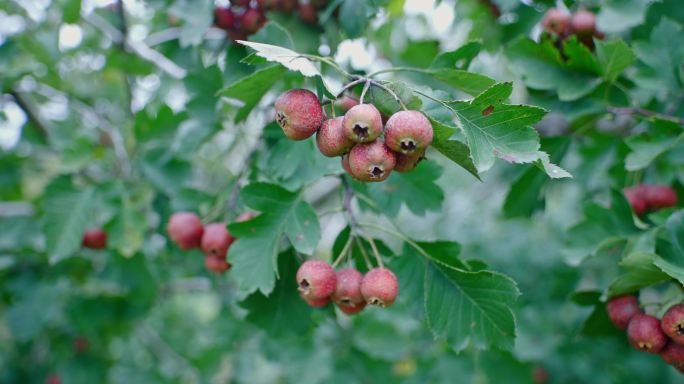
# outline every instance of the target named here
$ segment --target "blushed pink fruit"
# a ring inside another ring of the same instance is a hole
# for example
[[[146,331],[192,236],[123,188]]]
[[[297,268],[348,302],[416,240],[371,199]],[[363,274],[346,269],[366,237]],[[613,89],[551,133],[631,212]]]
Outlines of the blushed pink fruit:
[[[338,307],[346,313],[350,312],[357,313],[366,305],[360,289],[363,276],[358,270],[352,268],[348,268],[337,271],[337,282],[335,291],[332,295],[332,299]]]
[[[355,176],[352,173],[349,163],[349,154],[344,154],[341,158],[341,163],[342,167],[348,175],[349,175],[353,177]]]
[[[676,343],[670,342],[659,354],[666,363],[675,367],[678,369],[684,369],[684,346]]]
[[[323,122],[324,118],[324,114],[317,96],[313,93],[304,89],[294,89],[281,94],[275,102],[276,117],[275,118],[287,137],[293,140],[303,140],[313,135],[319,128]]]
[[[385,144],[391,149],[397,152],[407,155],[411,155],[425,148],[431,144],[433,137],[433,129],[431,124],[427,118],[420,112],[416,111],[400,111],[389,117],[385,129]]]
[[[611,299],[606,306],[609,317],[616,327],[620,329],[626,329],[629,322],[633,316],[641,312],[637,297],[633,295],[626,295]]]
[[[640,185],[635,187],[629,188],[625,188],[623,191],[627,200],[635,213],[639,216],[646,212],[647,208],[647,204],[645,198],[645,186]]]
[[[354,142],[359,143],[365,143],[373,141],[381,135],[382,131],[382,121],[380,113],[375,106],[368,104],[360,104],[351,108],[345,113],[343,123],[345,133],[348,138]]]
[[[233,266],[225,260],[225,256],[216,256],[208,253],[205,257],[205,267],[209,270],[216,273],[222,273],[230,269]]]
[[[596,31],[596,15],[590,11],[584,10],[580,10],[573,15],[570,20],[570,31],[580,36],[592,36]]]
[[[557,8],[552,8],[547,11],[542,21],[542,25],[545,30],[560,36],[564,36],[569,32],[570,22],[571,18],[569,14],[562,10]]]
[[[635,348],[641,351],[651,353],[658,353],[664,348],[667,343],[667,337],[661,329],[660,322],[656,317],[641,313],[640,313],[633,316],[628,325],[627,330],[628,338],[631,345]]]
[[[82,242],[82,246],[86,248],[95,249],[105,249],[107,242],[107,233],[99,228],[92,228],[85,231],[83,235]]]
[[[228,231],[225,223],[214,223],[204,226],[204,232],[201,239],[201,247],[202,251],[209,255],[212,255],[218,257],[225,257],[228,249],[235,239]]]
[[[353,146],[354,142],[348,139],[345,134],[342,123],[343,121],[343,117],[338,117],[326,120],[325,120],[316,135],[316,142],[319,150],[324,156],[333,157],[342,155],[350,150]]]
[[[395,154],[379,139],[370,143],[364,143],[355,145],[349,153],[349,164],[352,175],[357,179],[362,181],[377,182],[387,179],[394,168],[396,164]]]
[[[231,9],[222,7],[218,7],[214,9],[215,17],[215,25],[219,28],[226,30],[229,30],[235,27],[235,14]]]
[[[664,333],[675,342],[681,345],[684,345],[684,304],[677,304],[670,307],[663,316],[661,323],[661,327]]]
[[[313,5],[309,4],[300,3],[298,11],[300,19],[306,23],[314,25],[318,24],[318,16],[316,8]]]
[[[367,273],[363,278],[360,287],[362,295],[367,303],[371,305],[376,305],[384,308],[391,306],[394,302],[398,293],[398,281],[396,275],[388,269],[382,268],[374,268]]]
[[[336,287],[336,275],[334,269],[327,262],[320,260],[308,260],[301,265],[297,272],[296,277],[300,294],[305,298],[317,300],[329,297],[334,291]]]
[[[664,185],[648,185],[650,186],[645,186],[643,195],[648,208],[655,210],[676,206],[677,202],[677,196],[674,190],[670,186]]]
[[[305,297],[306,296],[302,295],[301,296],[308,305],[314,308],[320,308],[324,307],[330,302],[330,298],[326,297],[318,299]]]
[[[346,113],[348,110],[357,105],[359,105],[359,100],[349,96],[346,95],[336,101],[337,106],[343,111]]]
[[[425,149],[418,151],[412,155],[406,155],[399,153],[395,153],[396,161],[394,171],[401,172],[408,172],[414,169],[421,161],[425,159]]]
[[[366,307],[367,303],[364,301],[362,302],[357,304],[351,305],[339,305],[337,306],[341,311],[347,315],[354,315],[360,312]]]
[[[176,212],[171,216],[167,225],[167,230],[172,240],[182,249],[189,249],[200,246],[201,240],[204,230],[203,224],[197,215],[191,212]]]
[[[266,22],[266,18],[262,10],[255,8],[248,8],[242,15],[240,19],[240,27],[242,31],[248,34],[254,33],[258,31]]]

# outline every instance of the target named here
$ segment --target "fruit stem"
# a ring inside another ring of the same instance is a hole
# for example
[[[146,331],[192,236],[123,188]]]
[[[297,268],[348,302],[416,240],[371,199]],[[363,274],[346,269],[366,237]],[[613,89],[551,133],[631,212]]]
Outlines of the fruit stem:
[[[434,261],[433,257],[428,254],[422,247],[402,233],[379,226],[372,224],[360,224],[360,226],[381,231],[393,236],[409,244],[413,248],[420,254],[427,259],[431,261]]]
[[[384,269],[384,264],[379,253],[376,245],[372,237],[366,237],[369,243],[370,244],[374,254],[374,256],[379,267]]]
[[[356,237],[357,246],[358,246],[366,264],[366,266],[369,270],[373,268],[373,266],[367,253],[361,241],[357,238]]]
[[[367,75],[368,79],[384,73],[399,72],[403,71],[410,72],[424,73],[429,74],[432,72],[429,70],[419,68],[405,67],[394,67],[392,68],[388,68],[376,71],[371,73]]]
[[[640,115],[646,117],[650,117],[673,122],[684,126],[684,118],[663,114],[642,108],[638,107],[628,107],[624,108],[616,107],[608,107],[607,110],[610,113],[614,115]]]
[[[333,262],[332,267],[336,268],[339,263],[343,260],[344,260],[346,255],[348,254],[354,239],[353,235],[350,230],[350,232],[349,237],[345,245],[335,261]]]
[[[370,87],[371,83],[371,80],[369,79],[368,78],[365,82],[361,95],[360,94],[359,104],[364,104],[364,99],[367,92]]]
[[[403,102],[396,93],[386,86],[379,82],[374,80],[369,80],[371,81],[371,85],[375,86],[383,90],[392,96],[394,99],[400,106],[403,110],[407,110],[407,108]]]

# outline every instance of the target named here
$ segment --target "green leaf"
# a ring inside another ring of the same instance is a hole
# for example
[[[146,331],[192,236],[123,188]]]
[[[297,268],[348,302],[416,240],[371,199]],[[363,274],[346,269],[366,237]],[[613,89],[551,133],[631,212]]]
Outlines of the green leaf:
[[[673,122],[661,120],[654,120],[649,126],[648,131],[640,134],[628,137],[625,141],[632,151],[625,157],[625,168],[630,171],[635,171],[647,168],[658,157],[674,148],[684,140],[684,131],[680,125]]]
[[[330,158],[321,155],[316,146],[314,140],[293,141],[286,138],[282,135],[282,131],[278,126],[277,130],[283,138],[276,143],[272,148],[268,155],[267,161],[263,164],[261,168],[263,172],[279,182],[280,185],[288,189],[293,190],[298,189],[327,175],[331,175],[338,174],[343,172],[339,158]]]
[[[181,27],[180,44],[181,48],[200,44],[203,40],[204,35],[213,22],[213,11],[214,5],[213,1],[207,0],[175,0],[169,9],[169,13],[185,21]]]
[[[77,23],[80,19],[81,3],[83,2],[80,0],[68,0],[65,6],[64,5],[63,18],[64,22],[67,23],[73,24]]]
[[[639,291],[640,289],[671,279],[668,275],[662,272],[654,263],[657,255],[646,252],[637,252],[631,254],[620,263],[628,272],[621,275],[612,282],[608,288],[608,296],[615,296]]]
[[[219,96],[240,100],[243,104],[238,111],[235,117],[236,122],[243,121],[266,93],[275,83],[282,79],[285,69],[281,66],[275,65],[260,69],[249,75],[240,79],[219,92]]]
[[[86,229],[97,224],[92,222],[95,196],[94,190],[90,188],[80,190],[75,188],[67,178],[61,178],[52,183],[47,187],[43,204],[43,209],[45,213],[44,231],[46,238],[46,248],[49,253],[50,263],[54,264],[67,257],[72,255],[81,247],[83,234]]]
[[[670,216],[665,225],[663,237],[659,239],[657,246],[657,252],[660,257],[656,258],[655,265],[668,275],[677,280],[684,285],[684,210],[680,210]]]
[[[652,31],[649,42],[641,41],[635,42],[633,46],[637,56],[643,65],[633,78],[638,86],[657,92],[668,90],[672,92],[677,92],[681,90],[681,83],[678,77],[679,67],[684,60],[684,35],[682,31],[682,26],[667,18],[663,18],[660,22]]]
[[[594,73],[587,72],[587,68],[593,68],[595,63],[591,62],[587,55],[586,49],[575,39],[568,40],[565,44],[565,48],[573,55],[571,60],[567,62],[563,59],[557,49],[549,39],[545,39],[537,43],[525,37],[517,40],[505,51],[512,64],[510,68],[513,72],[522,77],[528,87],[537,90],[552,90],[558,92],[558,96],[561,101],[573,101],[587,95],[597,88],[601,82],[598,72]]]
[[[262,183],[251,183],[242,189],[241,198],[247,206],[262,213],[255,218],[246,222],[230,224],[229,229],[238,239],[231,247],[228,257],[233,265],[232,271],[238,281],[239,289],[247,293],[252,293],[259,289],[266,296],[274,289],[278,256],[281,240],[284,234],[297,251],[306,254],[312,254],[320,238],[320,226],[315,212],[309,204],[301,200],[301,194],[288,191],[277,185]]]
[[[278,63],[292,71],[296,71],[307,77],[319,77],[325,86],[329,93],[333,93],[327,83],[317,65],[310,59],[299,53],[289,49],[273,45],[254,42],[244,41],[239,40],[239,43],[255,50],[257,56],[261,57],[269,61]]]
[[[635,54],[629,46],[623,40],[618,40],[607,42],[596,40],[596,52],[602,71],[604,78],[608,81],[612,82],[616,80],[618,76],[634,62],[636,58]]]
[[[312,310],[298,294],[295,277],[298,266],[294,252],[285,252],[278,257],[278,262],[280,277],[272,293],[268,296],[256,291],[239,304],[248,311],[247,320],[266,330],[271,335],[295,334],[301,335],[310,330],[314,324],[311,316]]]
[[[445,68],[430,72],[433,77],[445,83],[454,88],[475,96],[481,93],[496,83],[495,80],[487,76],[463,70],[455,69],[447,69]]]
[[[360,36],[368,23],[368,12],[370,8],[366,0],[345,0],[341,5],[339,9],[340,14],[339,18],[342,29],[348,36],[350,38],[354,38]]]
[[[369,101],[377,107],[380,112],[388,116],[400,110],[401,108],[400,104],[386,91],[377,87],[371,87],[368,93]],[[421,100],[414,94],[406,83],[401,81],[384,84],[391,90],[392,90],[408,109],[413,110],[419,110],[422,104]]]
[[[435,183],[442,174],[442,168],[434,162],[423,160],[413,172],[401,173],[393,172],[389,178],[383,183],[375,183],[367,185],[368,193],[384,212],[390,216],[396,216],[403,203],[410,211],[417,215],[423,215],[428,211],[437,211],[441,209],[444,198],[444,191]]]
[[[536,123],[545,115],[546,111],[540,108],[530,106],[505,104],[512,91],[512,85],[508,83],[501,83],[490,88],[471,101],[453,101],[448,103],[457,117],[457,122],[464,134],[471,152],[471,157],[478,172],[486,171],[493,165],[496,157],[515,163],[530,163],[544,158],[545,154],[539,150],[539,135],[530,125]]]
[[[652,0],[605,0],[602,4],[597,17],[598,30],[608,33],[621,33],[644,22],[645,16],[647,9],[653,2]]]
[[[479,180],[479,174],[472,160],[469,147],[462,142],[452,137],[458,132],[458,128],[454,126],[450,126],[440,121],[436,120],[440,112],[430,109],[423,110],[427,115],[432,125],[434,134],[432,146],[449,159],[465,169]]]
[[[112,221],[107,225],[106,230],[108,234],[108,246],[112,248],[125,257],[132,257],[142,248],[147,227],[147,221],[144,212],[144,207],[138,205],[133,202],[130,195],[125,191],[118,191],[121,195],[117,212]]]
[[[457,49],[456,50],[442,53],[435,57],[430,67],[435,69],[440,68],[455,68],[465,70],[467,70],[474,58],[479,54],[481,47],[481,43],[473,41],[465,44]]]
[[[515,336],[515,318],[510,305],[517,299],[519,292],[513,280],[503,275],[489,271],[469,272],[442,264],[428,263],[425,278],[425,312],[429,326],[436,337],[445,338],[458,352],[470,344],[481,349],[493,346],[502,349],[512,349]]]

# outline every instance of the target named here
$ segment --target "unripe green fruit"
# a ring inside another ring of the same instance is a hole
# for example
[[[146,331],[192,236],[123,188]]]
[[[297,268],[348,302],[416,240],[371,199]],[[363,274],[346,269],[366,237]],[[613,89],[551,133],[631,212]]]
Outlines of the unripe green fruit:
[[[399,111],[391,116],[388,120],[385,129],[385,143],[393,151],[407,155],[412,155],[424,149],[431,144],[433,137],[433,129],[431,124],[427,118],[420,112],[416,111]]]
[[[342,123],[343,123],[343,117],[337,117],[324,121],[317,133],[316,138],[317,147],[324,156],[331,157],[340,156],[348,152],[353,147],[354,143],[346,137]]]
[[[314,93],[304,89],[294,89],[281,94],[275,102],[276,117],[276,121],[280,126],[287,137],[293,140],[303,140],[313,135],[319,128],[324,120],[323,110],[317,97]]]
[[[361,181],[374,182],[382,181],[388,178],[396,163],[396,159],[394,153],[380,140],[375,141],[370,143],[356,144],[349,153],[349,166],[353,177]]]
[[[346,136],[355,143],[363,143],[372,142],[382,134],[382,120],[381,115],[375,106],[368,104],[360,104],[353,107],[346,112],[344,116],[343,124]]]

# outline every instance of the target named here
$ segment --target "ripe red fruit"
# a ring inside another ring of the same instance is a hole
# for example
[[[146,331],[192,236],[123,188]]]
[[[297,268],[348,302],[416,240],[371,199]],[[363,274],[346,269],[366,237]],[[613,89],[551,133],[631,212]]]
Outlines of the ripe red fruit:
[[[337,282],[335,291],[332,295],[332,299],[335,303],[344,313],[353,314],[360,312],[365,307],[366,303],[360,289],[363,276],[358,270],[351,268],[347,268],[337,272]]]
[[[225,223],[213,223],[205,226],[201,241],[201,247],[202,251],[209,255],[226,258],[225,256],[229,247],[235,239],[228,231]]]
[[[349,163],[349,154],[343,154],[341,158],[341,163],[342,167],[348,175],[355,178],[355,177],[352,172]]]
[[[406,155],[399,153],[395,153],[396,163],[393,171],[402,172],[408,172],[414,169],[421,161],[425,159],[425,148],[412,155]]]
[[[398,281],[396,275],[390,270],[383,268],[374,268],[367,273],[363,278],[360,287],[362,295],[367,303],[371,305],[376,305],[382,307],[388,307],[393,304],[398,293]]]
[[[276,117],[275,118],[287,137],[293,140],[303,140],[313,135],[320,127],[325,117],[319,101],[315,94],[305,89],[294,89],[281,94],[275,102]]]
[[[670,342],[659,354],[666,363],[675,367],[678,369],[684,369],[684,346],[676,343]]]
[[[633,316],[628,325],[627,330],[628,338],[631,345],[635,348],[641,351],[651,353],[659,353],[667,343],[667,337],[661,329],[660,322],[657,318],[643,313],[640,313]]]
[[[346,113],[348,110],[357,105],[359,105],[359,101],[356,99],[346,95],[339,99],[338,99],[336,103],[339,108]]]
[[[230,3],[234,6],[248,6],[251,0],[231,0]]]
[[[382,119],[380,113],[375,106],[368,104],[360,104],[351,108],[345,113],[343,123],[345,133],[350,140],[359,143],[364,143],[373,141],[381,135],[382,131]]]
[[[230,269],[232,265],[226,261],[225,255],[223,256],[216,256],[212,254],[206,254],[204,262],[206,268],[211,271],[218,273],[222,273]]]
[[[396,159],[394,154],[380,139],[369,143],[358,144],[352,148],[349,154],[349,165],[353,176],[358,180],[372,182],[378,182],[387,179],[394,168],[396,164]]]
[[[73,348],[76,353],[83,353],[87,351],[89,347],[89,343],[87,339],[85,337],[79,336],[73,340]]]
[[[318,131],[316,138],[316,142],[319,150],[324,156],[331,157],[339,156],[349,151],[355,143],[346,137],[342,124],[343,120],[343,117],[337,117],[331,119],[325,120]]]
[[[606,306],[609,317],[616,327],[623,330],[627,328],[629,322],[633,316],[641,312],[637,297],[633,295],[626,295],[611,299]]]
[[[241,30],[249,34],[257,32],[266,22],[266,18],[264,14],[260,9],[254,8],[248,8],[242,15],[240,19],[240,26]]]
[[[300,295],[308,305],[314,308],[320,308],[324,307],[330,302],[330,298],[329,297],[325,297],[320,299],[309,298],[304,296],[305,295]]]
[[[201,240],[204,230],[203,224],[197,215],[191,212],[176,212],[171,216],[167,225],[167,230],[172,240],[182,249],[189,249],[200,246]]]
[[[661,322],[661,327],[664,333],[668,336],[675,342],[681,345],[684,345],[684,304],[677,304],[672,306],[671,306],[663,316]]]
[[[421,112],[415,111],[399,111],[389,118],[385,127],[385,142],[388,147],[396,152],[402,153],[406,155],[412,155],[425,148],[431,144],[433,137],[433,128],[429,121]]]
[[[570,31],[580,36],[592,36],[596,31],[596,18],[595,14],[589,11],[584,10],[580,10],[573,15],[570,20]]]
[[[334,291],[336,287],[336,275],[334,270],[327,262],[320,260],[308,260],[301,265],[297,272],[296,277],[300,294],[307,299],[319,299],[328,298]]]
[[[538,367],[534,367],[533,372],[532,370],[533,382],[535,384],[543,384],[548,383],[549,379],[549,375],[547,370],[542,367],[536,366]]]
[[[677,202],[677,196],[674,190],[670,186],[664,185],[661,186],[657,185],[651,185],[649,186],[644,186],[644,191],[643,193],[646,204],[649,208],[654,210],[676,206]]]
[[[235,25],[235,14],[230,8],[218,7],[214,9],[215,17],[215,25],[219,28],[226,30],[234,29]]]
[[[276,9],[279,3],[279,0],[257,0],[258,7],[266,11]]]
[[[46,384],[61,384],[61,380],[59,375],[55,373],[51,373],[46,379]]]
[[[92,228],[85,231],[83,235],[82,242],[82,246],[86,248],[95,249],[105,249],[107,242],[107,233],[99,228]]]
[[[569,14],[562,10],[557,8],[550,8],[546,13],[542,21],[542,25],[544,29],[549,32],[554,33],[560,36],[566,35],[569,31],[570,22],[571,18]]]
[[[318,16],[316,8],[312,4],[308,4],[300,3],[298,11],[300,19],[306,23],[315,25],[318,24]]]
[[[637,215],[641,215],[646,212],[647,208],[647,204],[645,198],[645,189],[642,185],[630,188],[625,188],[623,192],[624,192],[626,198],[630,204],[633,210]]]

